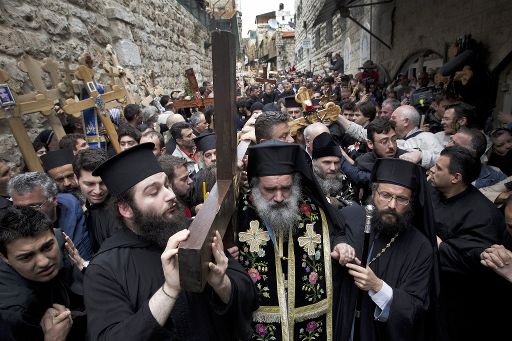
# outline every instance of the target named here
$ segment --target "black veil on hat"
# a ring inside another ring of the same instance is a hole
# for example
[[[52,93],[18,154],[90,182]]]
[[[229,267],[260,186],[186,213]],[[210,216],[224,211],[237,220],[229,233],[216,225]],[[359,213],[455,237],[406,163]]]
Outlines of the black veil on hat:
[[[287,96],[289,97],[284,97],[285,102],[284,103],[285,107],[288,108],[297,107],[302,108],[302,105],[295,100],[295,96]]]
[[[311,159],[300,145],[274,140],[269,140],[253,146],[248,147],[248,159],[247,172],[249,183],[255,177],[283,175],[298,173],[301,175],[302,191],[311,197],[316,203],[322,207],[326,215],[327,219],[335,230],[344,232],[344,222],[340,215],[335,212],[335,208],[327,202],[322,190],[315,177],[312,168]]]
[[[410,189],[414,192],[413,207],[411,208],[414,214],[412,224],[423,233],[431,244],[434,252],[434,270],[433,268],[434,289],[432,292],[432,298],[434,301],[439,292],[439,256],[436,232],[434,221],[434,213],[430,193],[424,169],[418,165],[411,162],[395,158],[381,158],[376,161],[371,175],[372,183],[390,183],[406,187]]]
[[[143,143],[126,150],[116,155],[99,165],[92,173],[93,176],[100,176],[111,194],[116,196],[122,194],[143,180],[150,176],[163,171],[152,151],[154,147],[154,143]]]
[[[72,149],[58,149],[60,150],[50,151],[40,157],[43,164],[43,166],[46,171],[69,164],[73,164],[74,156]]]
[[[330,133],[324,132],[317,136],[313,141],[312,159],[317,159],[323,157],[332,156],[341,157],[343,156],[341,152],[340,148],[334,141]]]
[[[204,132],[197,136],[194,140],[196,146],[199,151],[205,152],[209,150],[216,149],[216,137],[215,133]]]

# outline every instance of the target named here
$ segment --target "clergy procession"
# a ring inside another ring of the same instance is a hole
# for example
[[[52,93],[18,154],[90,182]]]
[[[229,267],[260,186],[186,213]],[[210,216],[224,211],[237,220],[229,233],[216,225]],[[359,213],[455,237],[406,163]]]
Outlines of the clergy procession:
[[[97,52],[83,51],[74,62],[26,54],[18,58],[32,92],[16,86],[17,75],[0,60],[0,123],[15,145],[9,152],[19,160],[0,158],[0,340],[137,340],[371,341],[376,340],[510,340],[509,313],[512,306],[512,112],[495,108],[496,92],[509,90],[492,83],[480,43],[469,35],[451,39],[445,60],[433,69],[421,56],[413,69],[385,70],[377,55],[364,59],[349,73],[348,57],[339,47],[321,60],[321,70],[297,62],[280,69],[273,62],[240,64],[234,31],[217,28],[211,31],[210,77],[205,77],[200,65],[181,64],[175,88],[152,85],[142,89],[130,79],[131,65],[121,65],[111,44],[104,48],[112,62],[104,80]],[[37,113],[43,122],[38,129],[26,127]],[[385,44],[375,33],[370,32],[375,44]],[[324,4],[316,20],[326,13]]]

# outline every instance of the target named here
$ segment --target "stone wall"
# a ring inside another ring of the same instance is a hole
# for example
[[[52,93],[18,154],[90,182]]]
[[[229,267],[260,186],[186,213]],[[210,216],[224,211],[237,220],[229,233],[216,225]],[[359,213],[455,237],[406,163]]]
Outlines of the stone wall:
[[[360,53],[360,40],[368,35],[349,19],[340,18],[339,12],[334,15],[329,22],[325,22],[313,28],[313,24],[325,1],[305,0],[296,1],[296,39],[295,52],[297,65],[297,69],[303,71],[311,71],[316,74],[323,74],[323,65],[325,61],[324,56],[328,53],[334,54],[339,53],[345,58],[345,73],[357,73],[358,69],[362,64]],[[367,16],[369,19],[369,9],[365,8],[357,8],[351,10],[351,15],[369,27]],[[308,49],[302,46],[302,43],[306,37],[310,39],[312,47]],[[328,25],[331,25],[332,31],[332,38],[328,33]]]
[[[313,23],[326,0],[296,0],[296,41],[295,54],[299,70],[311,70],[315,73],[321,73],[324,54],[340,52],[345,58],[345,73],[356,73],[364,61],[369,58],[381,65],[388,75],[394,76],[409,57],[420,51],[428,49],[444,57],[447,46],[457,38],[466,34],[472,34],[473,38],[484,45],[488,52],[487,65],[491,71],[512,52],[512,41],[509,37],[512,33],[512,27],[509,23],[512,12],[512,1],[506,0],[489,1],[485,0],[470,0],[463,2],[456,0],[433,0],[429,1],[411,0],[397,0],[389,4],[375,5],[370,12],[370,7],[350,9],[350,14],[384,41],[392,47],[389,49],[371,37],[349,19],[340,18],[339,12],[332,17],[332,39],[327,39],[328,32],[326,23],[312,28]],[[306,36],[311,39],[313,46],[309,51],[301,46]],[[315,45],[317,38],[321,38],[319,43]]]
[[[7,71],[10,77],[9,85],[16,92],[23,93],[31,90],[27,75],[18,68],[17,63],[22,54],[26,53],[39,61],[48,56],[59,62],[66,61],[76,63],[80,55],[85,51],[90,52],[96,61],[96,65],[101,65],[106,57],[106,44],[112,44],[122,65],[131,70],[135,77],[131,90],[142,94],[142,89],[139,82],[142,77],[148,78],[153,71],[155,83],[168,90],[182,88],[186,80],[182,73],[186,68],[193,67],[199,82],[212,79],[211,56],[211,48],[205,48],[204,41],[211,41],[208,29],[202,25],[183,7],[174,0],[70,0],[66,1],[58,0],[1,0],[0,5],[0,67]],[[12,162],[18,162],[19,154],[13,153],[15,142],[4,122],[0,122],[0,158],[5,158]],[[26,123],[31,138],[47,125],[44,119],[36,113]],[[99,81],[106,81],[104,73],[97,67]]]

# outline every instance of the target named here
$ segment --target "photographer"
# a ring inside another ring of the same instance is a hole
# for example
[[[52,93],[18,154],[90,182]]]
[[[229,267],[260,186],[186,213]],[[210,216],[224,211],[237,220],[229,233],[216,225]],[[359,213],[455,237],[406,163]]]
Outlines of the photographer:
[[[428,86],[429,82],[429,77],[426,72],[422,72],[418,78],[418,83],[419,87],[411,93],[411,104],[419,111],[421,115],[425,115],[429,109],[430,105],[433,101],[433,92],[435,88]]]

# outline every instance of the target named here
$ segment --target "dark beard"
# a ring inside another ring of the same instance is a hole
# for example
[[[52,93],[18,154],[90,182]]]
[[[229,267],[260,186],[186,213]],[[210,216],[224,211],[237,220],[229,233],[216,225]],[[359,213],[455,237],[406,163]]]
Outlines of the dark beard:
[[[153,213],[144,213],[135,207],[132,207],[134,224],[137,229],[137,234],[146,240],[156,245],[163,250],[166,247],[169,237],[182,230],[187,229],[190,224],[190,219],[185,216],[183,208],[181,205],[177,205],[175,212],[172,217],[168,219]]]
[[[413,217],[413,213],[410,207],[401,215],[394,210],[389,208],[382,210],[375,210],[373,215],[371,221],[372,228],[376,231],[381,235],[385,237],[391,238],[397,233],[407,228],[410,224]],[[382,217],[385,214],[389,214],[395,216],[395,223],[389,223],[383,220]]]
[[[277,237],[281,232],[286,239],[290,231],[294,232],[293,229],[300,219],[300,212],[298,203],[301,193],[300,185],[294,183],[291,196],[280,203],[269,202],[263,198],[261,193],[257,187],[252,188],[252,201],[259,216],[272,230]]]
[[[77,184],[76,186],[72,186],[64,187],[62,191],[60,192],[64,193],[68,193],[71,194],[77,198],[83,206],[84,203],[85,205],[86,199],[86,198],[84,194],[81,191],[80,187]]]
[[[319,168],[315,166],[313,166],[315,176],[325,196],[329,196],[330,195],[334,196],[339,195],[343,187],[343,183],[346,177],[341,171],[334,174],[325,175],[321,172]]]

